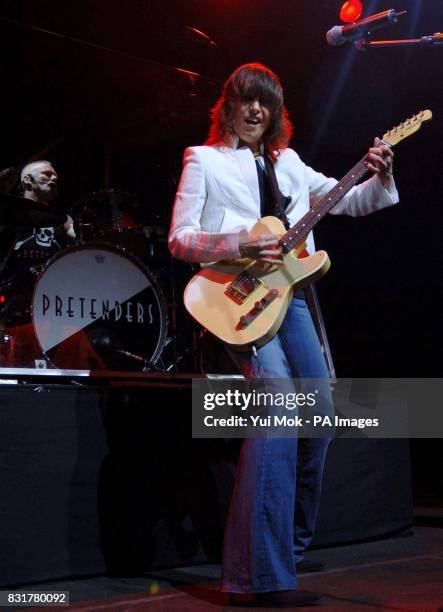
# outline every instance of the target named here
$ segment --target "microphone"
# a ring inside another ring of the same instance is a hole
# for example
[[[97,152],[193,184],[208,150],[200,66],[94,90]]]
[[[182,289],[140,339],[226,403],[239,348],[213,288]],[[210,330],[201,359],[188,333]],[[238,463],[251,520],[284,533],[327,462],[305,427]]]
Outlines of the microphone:
[[[367,36],[374,30],[385,27],[398,22],[398,17],[406,13],[407,11],[398,12],[394,9],[390,9],[367,17],[349,25],[341,26],[335,26],[326,33],[326,39],[328,43],[333,46],[341,45],[348,41],[358,40]]]

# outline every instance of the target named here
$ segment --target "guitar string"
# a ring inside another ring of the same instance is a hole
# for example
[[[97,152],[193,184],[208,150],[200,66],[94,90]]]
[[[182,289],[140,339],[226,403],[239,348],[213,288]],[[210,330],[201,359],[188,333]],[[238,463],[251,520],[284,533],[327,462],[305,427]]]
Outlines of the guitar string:
[[[362,158],[324,197],[320,200],[318,204],[299,220],[293,228],[292,228],[280,239],[279,244],[284,248],[284,252],[289,252],[293,247],[302,242],[313,228],[340,200],[368,171],[365,164],[366,158]]]
[[[313,228],[340,200],[367,172],[366,163],[366,157],[364,157],[321,199],[319,203],[297,222],[295,226],[288,231],[279,241],[279,245],[283,247],[283,251],[287,253],[293,248],[302,242]],[[389,135],[395,132],[401,132],[402,129],[415,128],[418,122],[421,126],[422,121],[426,120],[425,111],[421,112],[386,133]]]

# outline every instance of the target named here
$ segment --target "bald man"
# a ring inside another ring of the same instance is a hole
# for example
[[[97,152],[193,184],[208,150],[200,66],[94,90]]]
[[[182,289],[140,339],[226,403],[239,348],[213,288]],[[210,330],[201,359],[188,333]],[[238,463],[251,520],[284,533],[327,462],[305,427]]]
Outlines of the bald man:
[[[45,263],[60,250],[73,244],[75,237],[72,218],[67,215],[64,223],[58,226],[29,228],[21,227],[8,228],[13,234],[12,245],[1,272],[0,283],[0,291],[6,298],[0,308],[0,330],[12,330],[16,341],[15,345],[23,348],[19,356],[16,349],[16,358],[20,363],[6,365],[33,366],[34,360],[40,358],[41,352],[37,345],[30,325],[32,292],[37,276],[44,268]],[[46,206],[54,210],[53,203],[58,193],[58,174],[50,161],[40,160],[25,165],[21,173],[21,185],[24,198],[34,203]],[[1,359],[1,336],[0,338],[0,363]]]
[[[21,173],[21,181],[24,198],[40,204],[49,205],[56,197],[58,193],[58,174],[50,161],[40,160],[26,164]],[[28,260],[31,246],[33,255],[30,257],[41,262],[75,238],[72,218],[68,214],[62,228],[34,228],[32,235],[17,241],[14,250],[19,252],[25,244],[27,246]]]

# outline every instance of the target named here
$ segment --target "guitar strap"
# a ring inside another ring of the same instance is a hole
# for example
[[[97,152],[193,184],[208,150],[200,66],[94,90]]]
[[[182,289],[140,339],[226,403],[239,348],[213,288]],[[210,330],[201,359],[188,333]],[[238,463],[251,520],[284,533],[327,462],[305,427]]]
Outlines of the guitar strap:
[[[276,215],[282,222],[288,231],[290,228],[290,223],[285,211],[286,205],[292,200],[289,197],[289,201],[283,196],[279,188],[274,167],[274,163],[266,151],[264,158],[265,166],[272,192],[276,214]],[[283,201],[285,202],[285,207],[283,207]]]
[[[336,378],[335,369],[323,317],[321,311],[315,285],[312,284],[305,287],[306,300],[309,308],[320,343],[328,371],[331,382],[336,382]],[[276,212],[276,216],[282,221],[285,226],[286,230],[290,230],[290,223],[282,204],[285,199],[279,188],[273,162],[268,153],[264,155],[265,165],[272,191]]]

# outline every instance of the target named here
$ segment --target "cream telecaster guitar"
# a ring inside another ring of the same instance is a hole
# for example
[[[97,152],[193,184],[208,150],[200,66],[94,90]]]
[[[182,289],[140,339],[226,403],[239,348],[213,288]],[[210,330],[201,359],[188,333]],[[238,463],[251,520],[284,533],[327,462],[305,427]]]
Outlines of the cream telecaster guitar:
[[[265,264],[249,259],[223,261],[204,268],[192,278],[185,290],[184,301],[188,312],[205,328],[225,343],[238,350],[246,350],[253,346],[262,346],[276,334],[283,320],[294,291],[306,286],[323,276],[330,267],[330,261],[326,251],[320,251],[308,256],[305,249],[305,239],[313,228],[367,172],[364,158],[299,221],[287,233],[280,219],[271,216],[260,219],[252,228],[251,235],[271,233],[278,237],[284,256],[284,265]],[[426,109],[384,134],[382,142],[392,147],[418,130],[423,122],[432,119],[432,112]]]

